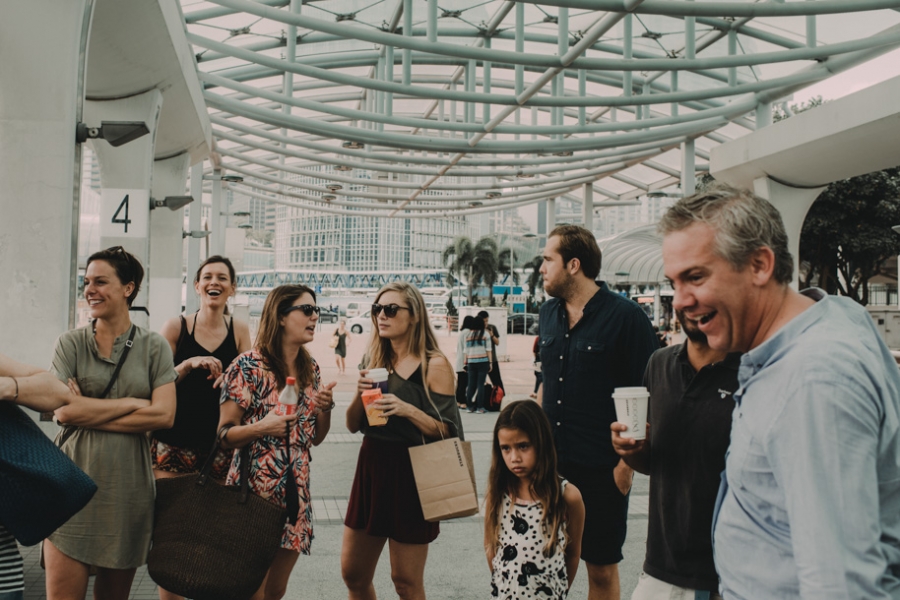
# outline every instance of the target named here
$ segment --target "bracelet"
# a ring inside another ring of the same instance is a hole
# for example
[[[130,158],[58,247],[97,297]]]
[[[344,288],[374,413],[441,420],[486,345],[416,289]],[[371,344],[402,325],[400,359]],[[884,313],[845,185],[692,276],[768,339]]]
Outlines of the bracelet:
[[[11,400],[15,403],[18,399],[19,393],[19,388],[18,383],[16,378],[10,375],[10,379],[12,379],[15,385],[15,391],[14,395]]]
[[[334,400],[332,400],[331,404],[326,408],[319,408],[320,412],[330,412],[335,408],[336,404]]]

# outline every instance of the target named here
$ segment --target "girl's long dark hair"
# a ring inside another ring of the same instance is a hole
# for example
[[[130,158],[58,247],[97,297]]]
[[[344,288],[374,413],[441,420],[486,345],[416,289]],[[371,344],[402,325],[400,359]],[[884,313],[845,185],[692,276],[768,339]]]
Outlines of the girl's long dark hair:
[[[262,311],[255,345],[275,377],[279,390],[285,386],[288,370],[288,366],[282,355],[282,338],[284,329],[280,322],[286,311],[297,299],[305,294],[311,295],[314,301],[316,297],[313,290],[303,285],[283,285],[273,289],[267,297]],[[301,390],[314,383],[315,375],[312,358],[304,346],[300,346],[295,365],[297,380]]]
[[[541,521],[545,543],[542,554],[552,556],[559,545],[559,530],[566,517],[566,510],[560,478],[557,472],[557,458],[550,424],[540,405],[530,399],[510,403],[499,415],[493,432],[492,458],[485,502],[485,537],[491,541],[494,553],[498,551],[504,494],[508,494],[514,503],[520,479],[507,468],[499,446],[498,433],[500,429],[518,430],[527,436],[535,452],[536,461],[530,486],[531,497],[540,502],[543,509]]]

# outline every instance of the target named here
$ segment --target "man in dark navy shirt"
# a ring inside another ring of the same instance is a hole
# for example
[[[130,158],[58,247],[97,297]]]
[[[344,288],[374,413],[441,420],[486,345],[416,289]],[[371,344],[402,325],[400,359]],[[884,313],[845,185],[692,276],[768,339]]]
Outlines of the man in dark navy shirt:
[[[545,292],[553,298],[542,306],[540,316],[540,354],[544,379],[538,396],[551,423],[558,455],[560,473],[582,491],[586,512],[581,558],[586,562],[589,584],[589,600],[618,600],[620,596],[617,563],[622,560],[621,548],[625,540],[628,502],[633,471],[613,450],[608,430],[616,418],[612,393],[615,387],[641,386],[644,371],[651,354],[660,347],[649,319],[637,304],[610,291],[605,283],[594,282],[600,271],[601,254],[593,234],[581,226],[563,225],[550,232],[544,252],[541,270]]]
[[[714,564],[711,537],[713,512],[729,442],[740,355],[710,348],[705,335],[694,321],[685,319],[683,313],[677,311],[677,317],[687,338],[686,343],[658,350],[651,358],[645,374],[645,384],[650,392],[647,437],[643,442],[618,435],[629,427],[623,423],[612,423],[612,443],[617,452],[635,470],[650,476],[650,491],[647,548],[643,571],[631,600],[681,597],[695,599],[718,600],[718,578]]]

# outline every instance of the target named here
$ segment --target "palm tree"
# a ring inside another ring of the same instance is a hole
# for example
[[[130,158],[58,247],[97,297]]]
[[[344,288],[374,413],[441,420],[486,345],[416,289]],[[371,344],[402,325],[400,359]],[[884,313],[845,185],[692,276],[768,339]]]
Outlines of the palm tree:
[[[467,236],[460,236],[455,239],[453,243],[445,248],[442,254],[442,262],[448,269],[449,275],[448,279],[451,285],[455,284],[457,280],[465,279],[469,306],[474,305],[474,289],[476,284],[481,282],[488,286],[492,298],[493,285],[497,278],[498,269],[497,246],[493,239],[484,237],[474,244]]]
[[[475,245],[473,264],[473,274],[477,281],[488,287],[490,304],[492,306],[494,305],[493,292],[493,287],[497,280],[499,272],[498,247],[496,241],[490,237],[481,237]]]
[[[473,305],[473,292],[475,280],[473,271],[474,255],[474,244],[467,236],[458,236],[451,245],[447,246],[442,253],[442,264],[448,268],[448,281],[451,286],[456,284],[456,280],[464,278],[467,286],[467,294],[469,305]]]
[[[536,256],[523,266],[526,270],[531,268],[531,271],[528,276],[527,285],[530,288],[532,297],[534,300],[538,286],[542,286],[543,278],[540,271],[543,261],[543,256]]]

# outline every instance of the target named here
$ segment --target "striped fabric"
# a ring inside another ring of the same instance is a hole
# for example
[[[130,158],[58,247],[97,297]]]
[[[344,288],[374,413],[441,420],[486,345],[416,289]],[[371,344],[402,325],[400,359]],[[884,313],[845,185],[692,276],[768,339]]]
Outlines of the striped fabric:
[[[467,334],[465,345],[466,363],[485,363],[490,362],[487,353],[493,350],[493,345],[490,337],[488,333],[484,331],[471,331]],[[478,336],[480,332],[481,337]]]
[[[11,592],[24,591],[23,561],[18,551],[17,543],[11,534],[4,528],[0,525],[0,594]]]

